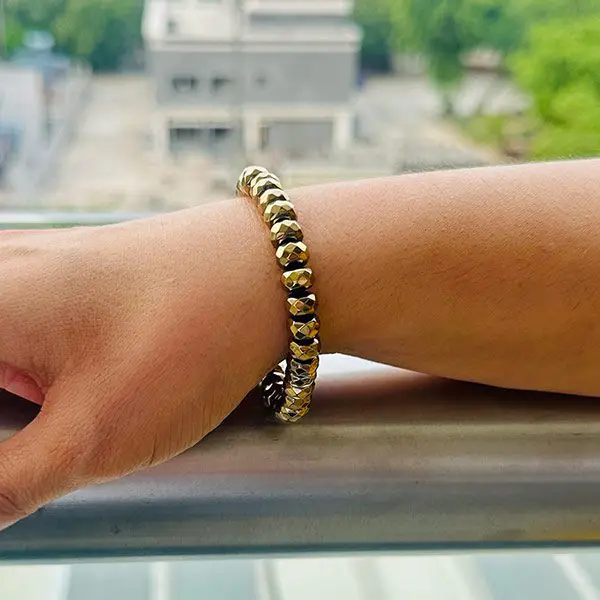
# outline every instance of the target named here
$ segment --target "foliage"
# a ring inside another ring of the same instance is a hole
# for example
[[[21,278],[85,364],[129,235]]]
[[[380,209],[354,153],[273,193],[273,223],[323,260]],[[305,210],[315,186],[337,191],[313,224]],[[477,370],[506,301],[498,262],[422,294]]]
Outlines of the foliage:
[[[517,82],[531,95],[534,114],[542,124],[533,146],[533,158],[552,158],[568,156],[594,156],[600,154],[600,8],[598,16],[579,17],[565,26],[564,20],[550,21],[533,26],[528,44],[512,59],[512,66]]]
[[[57,18],[64,11],[66,0],[7,0],[6,5],[6,26],[7,37],[6,44],[9,54],[18,48],[22,43],[24,33],[29,30],[51,30],[52,25]]]
[[[514,12],[505,0],[395,0],[392,4],[392,16],[397,47],[401,50],[419,53],[426,60],[429,76],[441,91],[448,112],[451,112],[451,93],[461,81],[465,72],[464,57],[466,53],[484,45],[489,48],[493,48],[505,54],[516,45],[520,35],[520,31]]]
[[[123,58],[133,51],[141,41],[141,18],[142,4],[137,0],[67,0],[66,8],[54,24],[54,31],[59,45],[71,54],[88,60],[94,69],[102,70],[119,68]]]
[[[364,70],[389,71],[391,66],[392,42],[392,25],[390,17],[390,0],[357,0],[355,4],[354,20],[361,28],[364,36],[361,51],[361,65]]]
[[[110,70],[118,68],[124,59],[141,44],[141,20],[144,0],[8,0],[6,10],[7,17],[8,47],[10,52],[21,44],[23,32],[28,30],[39,29],[52,32],[56,39],[58,49],[86,60],[97,70]]]

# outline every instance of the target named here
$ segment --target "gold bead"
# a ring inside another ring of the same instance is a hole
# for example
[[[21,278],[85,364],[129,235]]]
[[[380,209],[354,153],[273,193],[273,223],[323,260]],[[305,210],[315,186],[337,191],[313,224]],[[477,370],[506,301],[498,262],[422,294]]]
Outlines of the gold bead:
[[[290,352],[293,358],[303,361],[307,361],[319,357],[320,347],[320,341],[317,339],[313,339],[309,344],[301,344],[296,341],[292,341],[290,344]]]
[[[282,200],[276,200],[268,205],[265,210],[263,216],[264,219],[267,224],[273,225],[277,222],[283,220],[297,220],[297,216],[293,205],[291,202]]]
[[[271,240],[275,246],[286,240],[295,241],[303,241],[303,233],[297,221],[291,220],[283,220],[274,224],[271,229]]]
[[[297,411],[291,410],[284,407],[274,413],[277,420],[283,423],[295,423],[299,421],[307,415],[311,407],[307,406],[301,410]]]
[[[313,388],[307,388],[307,390],[301,397],[292,393],[288,393],[284,394],[284,398],[282,403],[280,406],[288,411],[298,412],[307,409],[311,405]]]
[[[293,371],[290,370],[288,377],[288,384],[299,387],[307,387],[312,385],[315,383],[316,377],[305,373]]]
[[[309,258],[307,246],[302,242],[288,242],[277,248],[276,255],[277,259],[282,267],[286,268],[295,263],[306,264]]]
[[[300,298],[288,297],[287,301],[290,314],[294,316],[300,316],[314,314],[316,309],[317,301],[315,294],[309,294]]]
[[[284,272],[281,279],[283,284],[290,292],[298,289],[311,287],[313,283],[313,273],[311,269],[307,267],[300,268]]]
[[[260,195],[259,200],[259,208],[262,215],[269,204],[278,200],[290,202],[290,197],[281,189],[273,188],[267,190]]]
[[[316,378],[316,376],[320,362],[319,357],[317,357],[307,361],[302,362],[296,359],[292,358],[289,361],[289,365],[290,373],[306,374]]]
[[[317,337],[319,332],[320,326],[319,320],[316,317],[306,322],[291,321],[290,326],[290,330],[294,338],[300,341],[303,341],[313,339]]]
[[[310,396],[306,398],[299,398],[291,396],[285,396],[281,408],[291,412],[299,412],[307,410],[310,406],[312,398]]]
[[[274,176],[269,174],[269,175],[265,177],[255,178],[250,188],[250,193],[252,198],[258,200],[262,194],[268,190],[275,189],[281,189],[281,184],[279,181],[279,179]]]
[[[266,176],[270,174],[266,168],[259,166],[249,166],[244,169],[238,180],[237,187],[238,194],[246,196],[250,195],[250,188],[253,181],[257,176]]]
[[[289,383],[287,383],[284,388],[286,400],[291,399],[295,401],[301,399],[305,400],[311,398],[312,394],[314,390],[314,384],[306,386],[295,386]]]

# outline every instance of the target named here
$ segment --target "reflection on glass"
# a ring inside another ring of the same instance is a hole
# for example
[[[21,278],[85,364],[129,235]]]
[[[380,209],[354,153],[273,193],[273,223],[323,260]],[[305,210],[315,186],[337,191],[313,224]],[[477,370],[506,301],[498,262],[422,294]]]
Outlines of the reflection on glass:
[[[0,210],[148,211],[169,210],[231,196],[228,185],[243,162],[261,162],[278,170],[290,185],[502,162],[600,155],[600,6],[596,0],[261,0],[89,0],[85,3],[56,0],[3,0],[0,16]]]
[[[129,562],[46,566],[8,566],[0,568],[0,594],[3,600],[172,600],[195,600],[200,597],[215,600],[329,600],[334,597],[355,600],[528,600],[535,597],[550,600],[586,600],[600,595],[600,555],[592,552],[561,553],[542,552],[490,553],[470,555],[386,555],[380,556],[270,559],[188,560],[164,562]]]

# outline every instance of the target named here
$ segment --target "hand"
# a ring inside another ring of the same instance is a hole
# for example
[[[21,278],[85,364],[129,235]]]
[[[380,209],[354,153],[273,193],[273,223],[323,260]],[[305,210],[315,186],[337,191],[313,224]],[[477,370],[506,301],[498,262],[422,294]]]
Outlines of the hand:
[[[189,448],[216,427],[284,354],[286,341],[285,309],[276,266],[266,231],[252,208],[240,200],[109,227],[0,234],[0,386],[41,405],[41,413],[26,429],[0,444],[0,528],[30,514],[49,501],[82,486],[122,476],[134,470],[157,464]]]

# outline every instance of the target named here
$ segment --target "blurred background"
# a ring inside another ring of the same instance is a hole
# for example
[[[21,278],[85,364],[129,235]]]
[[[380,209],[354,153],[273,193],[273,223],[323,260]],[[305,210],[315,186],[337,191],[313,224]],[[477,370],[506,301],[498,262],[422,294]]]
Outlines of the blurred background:
[[[600,0],[0,0],[0,210],[138,212],[174,209],[229,197],[238,170],[246,163],[263,163],[279,172],[288,186],[423,170],[533,160],[600,155]]]
[[[245,164],[260,163],[277,171],[288,186],[427,170],[550,159],[600,156],[600,0],[0,0],[0,223],[18,224],[20,214],[147,212],[171,210],[230,197],[237,174]],[[0,567],[1,600],[184,600],[188,598],[282,600],[294,599],[513,600],[600,600],[600,555],[539,553],[316,558],[117,563]]]

